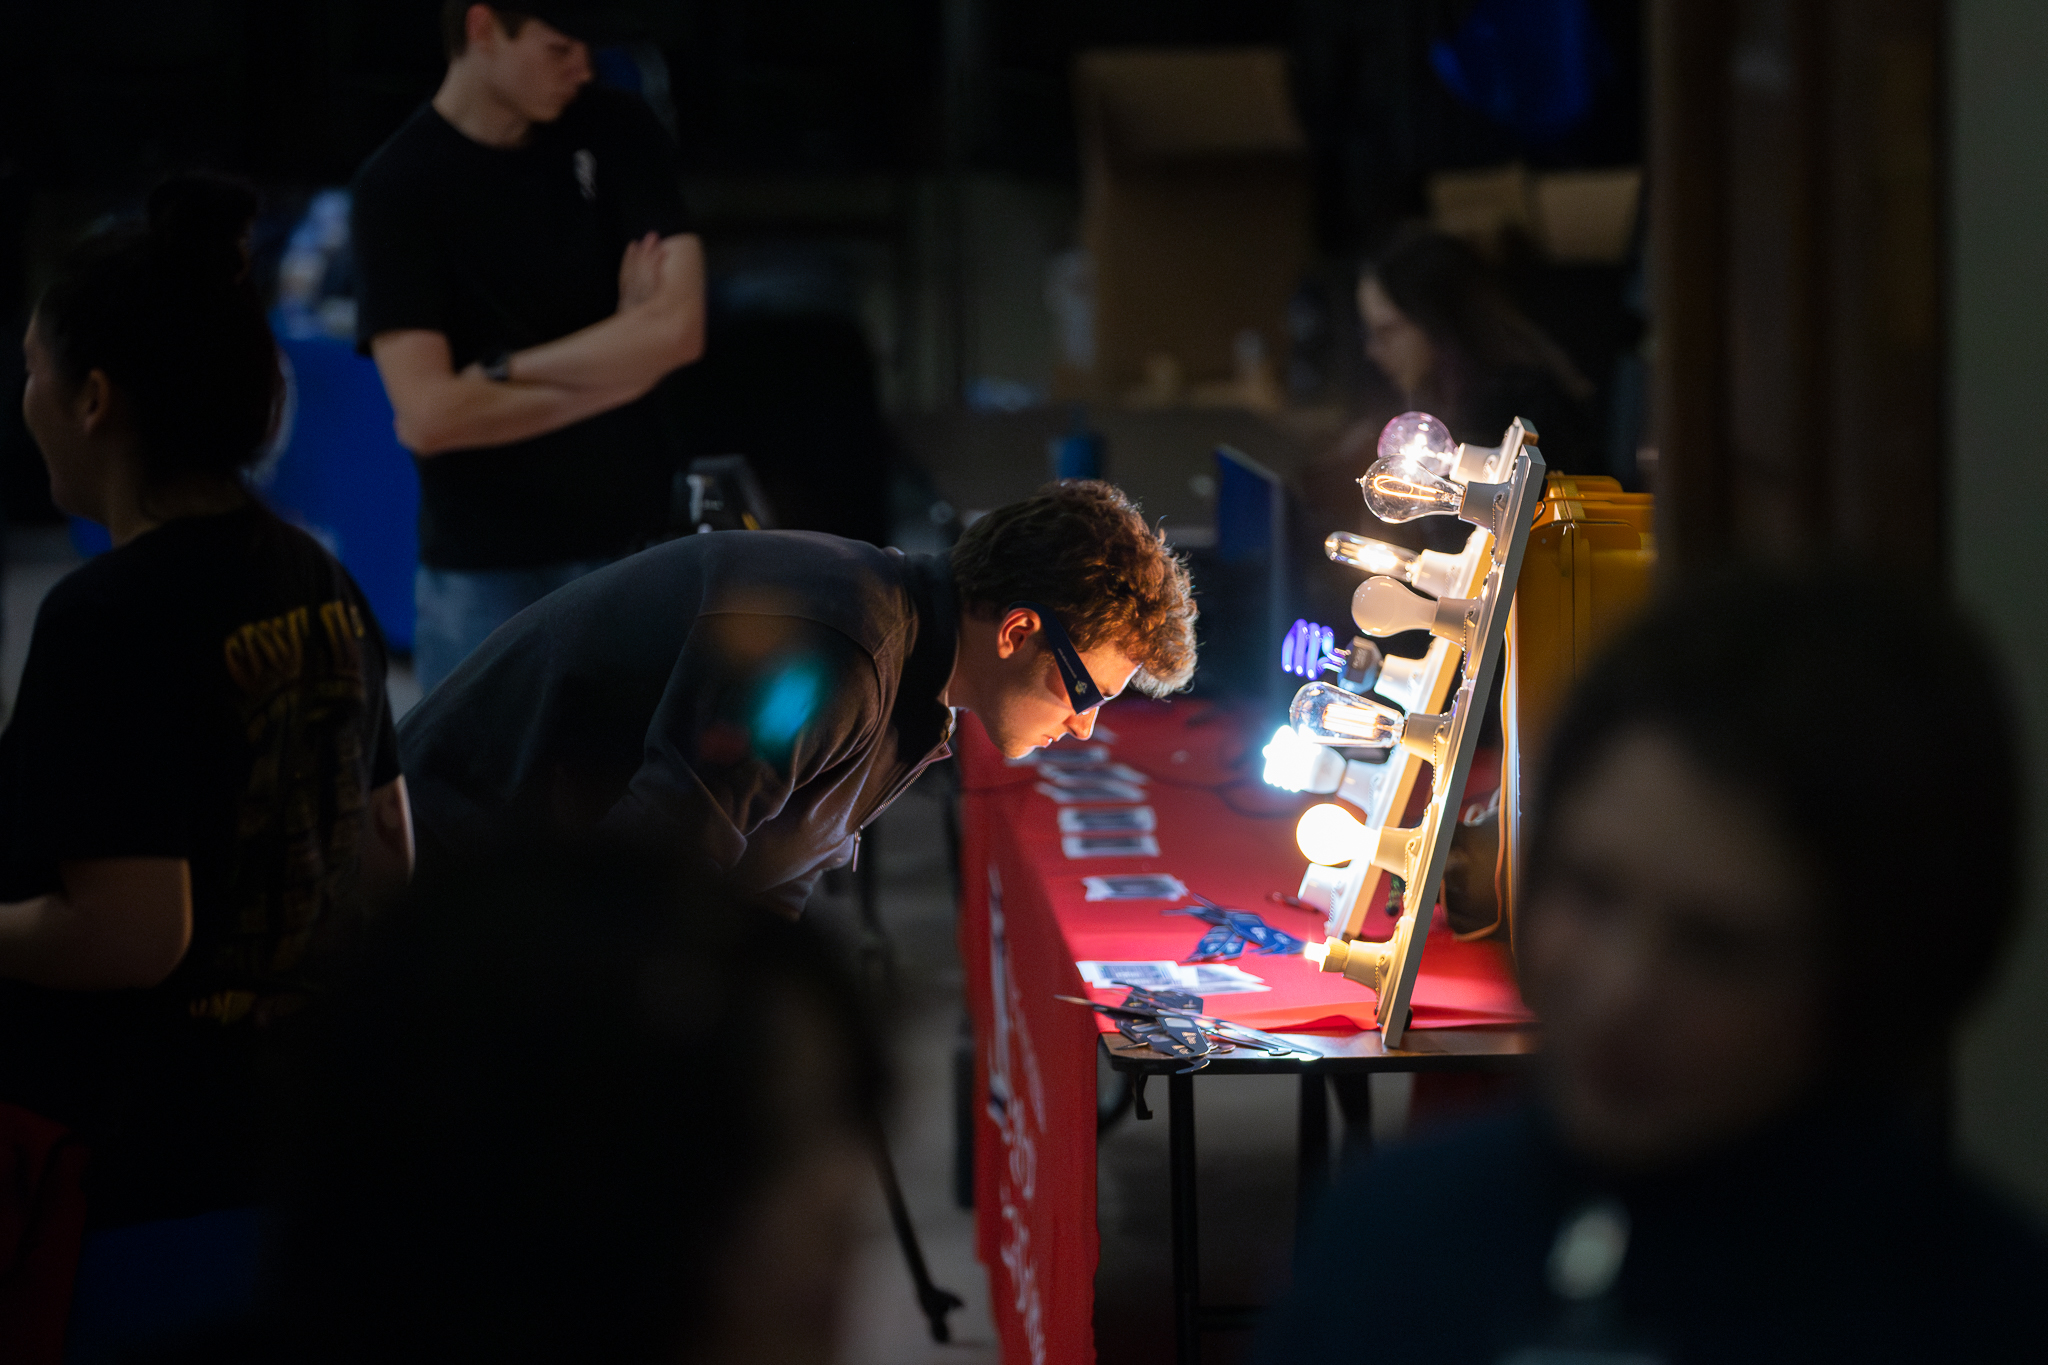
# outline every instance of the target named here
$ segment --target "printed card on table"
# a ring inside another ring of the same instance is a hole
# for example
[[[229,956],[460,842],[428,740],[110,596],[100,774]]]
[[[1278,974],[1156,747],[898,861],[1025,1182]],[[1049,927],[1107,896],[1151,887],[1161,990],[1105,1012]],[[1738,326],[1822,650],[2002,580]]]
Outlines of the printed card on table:
[[[1271,989],[1261,978],[1238,967],[1215,964],[1180,964],[1167,960],[1145,961],[1091,961],[1076,963],[1087,985],[1108,988],[1133,986],[1157,990],[1179,990],[1203,996],[1267,991]]]
[[[1118,781],[1143,786],[1150,780],[1147,774],[1122,763],[1105,763],[1085,766],[1042,766],[1038,772],[1041,780],[1060,785],[1081,785],[1110,781]]]
[[[1042,782],[1035,784],[1036,790],[1059,804],[1131,804],[1143,802],[1146,796],[1144,788],[1121,781],[1103,781],[1083,784],[1075,783],[1057,784]]]
[[[1058,829],[1064,834],[1128,832],[1150,832],[1157,828],[1155,811],[1149,806],[1122,806],[1118,807],[1065,807],[1058,812]]]
[[[1075,859],[1096,857],[1157,857],[1160,852],[1156,839],[1149,833],[1105,833],[1101,834],[1070,834],[1062,837],[1062,851],[1068,859]]]
[[[1165,874],[1090,875],[1082,879],[1088,901],[1141,901],[1152,900],[1179,901],[1187,898],[1187,888],[1179,878]]]

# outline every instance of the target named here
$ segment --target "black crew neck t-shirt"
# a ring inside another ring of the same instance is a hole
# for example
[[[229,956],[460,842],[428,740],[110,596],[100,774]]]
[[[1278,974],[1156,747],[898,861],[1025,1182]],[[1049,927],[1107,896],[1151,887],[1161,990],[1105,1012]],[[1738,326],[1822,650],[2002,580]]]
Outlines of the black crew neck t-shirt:
[[[369,792],[399,775],[383,644],[370,609],[344,569],[312,539],[254,503],[226,514],[175,519],[84,565],[53,587],[39,611],[15,709],[0,742],[0,898],[11,902],[60,889],[63,861],[124,857],[184,858],[190,866],[194,937],[180,965],[155,988],[65,992],[0,978],[0,1098],[70,1125],[93,1149],[88,1184],[91,1217],[104,1226],[250,1203],[260,1191],[261,1066],[282,1017],[319,986],[338,949],[357,929],[353,887]]]
[[[650,231],[666,236],[689,230],[675,146],[644,103],[627,93],[590,86],[552,123],[534,125],[526,143],[514,149],[490,148],[465,136],[426,104],[359,169],[353,188],[353,245],[358,281],[358,347],[365,352],[379,333],[419,329],[444,333],[455,369],[557,339],[611,316],[617,310],[619,262],[628,243]],[[662,533],[680,448],[660,387],[637,401],[527,441],[416,459],[421,483],[420,558],[428,566],[451,569],[517,568],[612,556],[640,548]]]

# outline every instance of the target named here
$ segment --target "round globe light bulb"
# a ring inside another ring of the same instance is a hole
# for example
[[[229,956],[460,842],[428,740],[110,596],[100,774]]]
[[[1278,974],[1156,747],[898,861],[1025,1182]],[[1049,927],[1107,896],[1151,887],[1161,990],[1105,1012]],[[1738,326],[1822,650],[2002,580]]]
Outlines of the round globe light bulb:
[[[1400,523],[1429,515],[1457,515],[1463,506],[1466,495],[1460,487],[1413,460],[1405,458],[1390,459],[1382,458],[1373,464],[1359,482],[1369,509],[1383,522]]]
[[[1440,476],[1450,473],[1457,459],[1457,443],[1446,425],[1432,414],[1411,410],[1394,418],[1384,427],[1377,444],[1377,456],[1382,460],[1413,462]]]
[[[1312,862],[1327,866],[1341,865],[1360,855],[1363,850],[1366,827],[1339,806],[1332,803],[1319,803],[1305,812],[1296,826],[1297,845],[1303,856]]]
[[[1406,719],[1398,711],[1326,682],[1311,682],[1298,691],[1290,707],[1290,719],[1301,737],[1320,744],[1386,748],[1400,741]]]

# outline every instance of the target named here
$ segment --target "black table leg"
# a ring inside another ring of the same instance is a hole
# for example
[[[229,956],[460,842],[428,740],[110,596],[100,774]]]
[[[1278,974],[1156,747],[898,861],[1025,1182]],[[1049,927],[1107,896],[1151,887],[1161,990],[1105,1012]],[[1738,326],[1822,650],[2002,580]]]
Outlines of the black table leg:
[[[1199,1365],[1201,1351],[1199,1249],[1197,1220],[1196,1164],[1193,1075],[1174,1074],[1169,1077],[1170,1193],[1177,1365]]]
[[[1330,1145],[1328,1089],[1324,1075],[1314,1070],[1303,1070],[1300,1076],[1297,1187],[1296,1250],[1299,1255],[1314,1212],[1328,1187]]]

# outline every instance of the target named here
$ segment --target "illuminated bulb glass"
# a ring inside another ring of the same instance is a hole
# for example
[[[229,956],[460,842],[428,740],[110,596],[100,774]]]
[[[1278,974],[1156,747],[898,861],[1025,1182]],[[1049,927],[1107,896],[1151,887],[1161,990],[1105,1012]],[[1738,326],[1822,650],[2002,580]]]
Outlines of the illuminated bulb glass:
[[[1342,656],[1336,653],[1333,629],[1305,620],[1297,620],[1283,640],[1281,648],[1281,666],[1283,671],[1305,678],[1314,678],[1328,666],[1342,667]]]
[[[1335,750],[1303,736],[1290,724],[1276,729],[1262,752],[1266,760],[1263,777],[1267,784],[1285,791],[1327,793],[1336,791],[1344,778],[1344,759]]]
[[[1419,552],[1351,533],[1339,531],[1331,534],[1325,541],[1326,553],[1331,560],[1349,565],[1369,574],[1391,576],[1408,582],[1420,557]]]
[[[1384,427],[1377,444],[1377,455],[1381,461],[1404,461],[1416,464],[1440,476],[1450,472],[1457,459],[1457,444],[1445,423],[1430,414],[1412,410],[1395,418]]]
[[[1366,828],[1339,805],[1323,803],[1311,807],[1298,822],[1296,834],[1298,848],[1309,861],[1328,866],[1333,866],[1348,862],[1366,852],[1365,843]]]
[[[1373,464],[1359,482],[1368,506],[1375,516],[1388,523],[1401,523],[1428,515],[1459,514],[1464,502],[1463,489],[1413,460],[1382,458]]]
[[[1399,742],[1406,719],[1399,712],[1328,683],[1313,682],[1299,690],[1290,708],[1290,718],[1301,737],[1320,744],[1368,747],[1389,747]]]
[[[1367,634],[1382,637],[1412,630],[1430,629],[1437,616],[1437,603],[1415,593],[1394,578],[1381,576],[1369,579],[1355,590],[1352,602],[1353,621]]]

